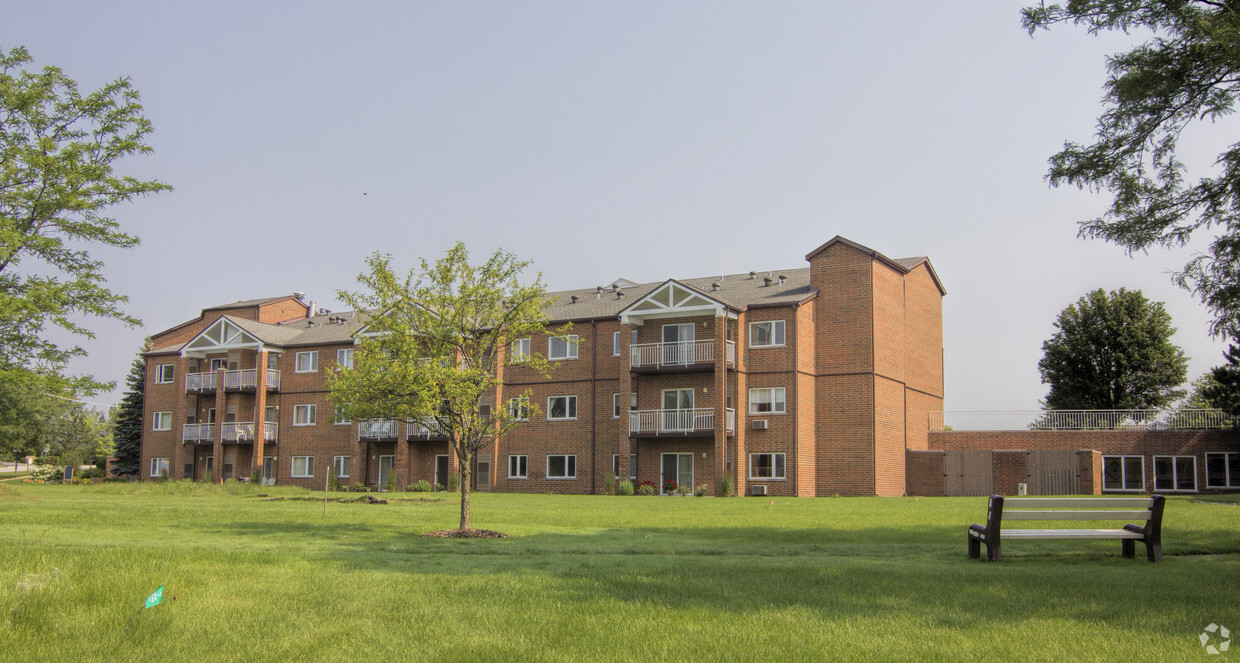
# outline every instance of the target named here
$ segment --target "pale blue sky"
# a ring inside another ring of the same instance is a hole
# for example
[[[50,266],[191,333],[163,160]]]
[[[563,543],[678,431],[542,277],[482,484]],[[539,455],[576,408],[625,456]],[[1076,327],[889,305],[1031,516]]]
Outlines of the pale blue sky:
[[[123,226],[143,239],[135,251],[99,251],[114,290],[129,295],[142,331],[106,322],[75,369],[121,382],[143,336],[194,317],[202,306],[299,291],[336,311],[335,290],[354,287],[364,256],[375,250],[391,252],[407,267],[419,256],[436,257],[459,238],[480,258],[500,246],[534,262],[550,289],[592,287],[622,277],[640,281],[804,266],[805,253],[839,233],[892,257],[929,256],[949,292],[944,301],[947,409],[1034,409],[1046,391],[1035,368],[1057,313],[1090,289],[1128,287],[1168,304],[1194,376],[1220,362],[1223,343],[1208,337],[1209,312],[1169,280],[1192,250],[1158,251],[1130,258],[1115,246],[1076,238],[1076,222],[1106,209],[1106,197],[1046,186],[1046,160],[1066,139],[1089,140],[1098,113],[1105,54],[1123,48],[1125,38],[1068,28],[1030,38],[1019,26],[1019,2],[884,3],[750,2],[261,3],[41,2],[6,7],[0,49],[25,44],[40,65],[57,64],[86,89],[127,74],[143,96],[156,154],[123,164],[122,172],[169,182],[177,190],[114,210]],[[1191,132],[1185,148],[1205,167],[1237,123]],[[113,403],[120,391],[94,399]]]

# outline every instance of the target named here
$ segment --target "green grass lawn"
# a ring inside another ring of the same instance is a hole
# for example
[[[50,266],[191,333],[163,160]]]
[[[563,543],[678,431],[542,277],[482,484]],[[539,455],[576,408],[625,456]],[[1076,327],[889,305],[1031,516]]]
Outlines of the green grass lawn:
[[[475,494],[474,526],[508,532],[509,540],[421,539],[421,533],[456,526],[458,496],[406,493],[387,505],[336,502],[306,501],[313,493],[283,488],[124,484],[48,486],[0,483],[0,660],[494,661],[975,660],[1114,661],[1226,660],[1228,654],[1208,657],[1196,637],[1211,621],[1240,630],[1240,505],[1171,498],[1164,517],[1164,562],[1121,559],[1118,541],[1008,541],[1000,565],[966,560],[966,526],[984,518],[985,498],[919,498],[736,499]],[[167,586],[164,605],[143,611],[143,599],[163,583]]]

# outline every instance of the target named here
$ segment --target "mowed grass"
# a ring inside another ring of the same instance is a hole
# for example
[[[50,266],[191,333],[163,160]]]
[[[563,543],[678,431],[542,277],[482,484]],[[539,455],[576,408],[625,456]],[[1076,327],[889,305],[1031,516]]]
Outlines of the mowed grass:
[[[966,525],[984,518],[985,498],[893,498],[739,499],[475,494],[474,526],[507,532],[509,540],[421,539],[421,533],[456,526],[458,496],[407,493],[385,506],[332,501],[325,512],[313,493],[285,488],[110,484],[87,486],[0,485],[0,497],[0,660],[476,661],[1023,660],[1222,660],[1205,654],[1197,635],[1210,622],[1240,629],[1240,506],[1172,497],[1166,510],[1163,563],[1121,559],[1118,542],[1009,542],[1000,565],[966,560]],[[162,583],[167,586],[164,605],[143,611],[143,599]]]

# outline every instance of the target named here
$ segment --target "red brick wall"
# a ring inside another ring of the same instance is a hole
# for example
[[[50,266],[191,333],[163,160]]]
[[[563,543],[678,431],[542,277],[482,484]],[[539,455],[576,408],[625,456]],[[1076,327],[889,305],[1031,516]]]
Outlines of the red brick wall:
[[[1008,496],[1018,494],[1018,484],[1026,482],[1028,475],[1028,455],[1026,451],[1020,450],[993,451],[992,458],[992,493]]]
[[[944,464],[944,451],[915,451],[911,450],[907,452],[906,465],[906,490],[908,495],[931,496],[941,496],[945,495]]]

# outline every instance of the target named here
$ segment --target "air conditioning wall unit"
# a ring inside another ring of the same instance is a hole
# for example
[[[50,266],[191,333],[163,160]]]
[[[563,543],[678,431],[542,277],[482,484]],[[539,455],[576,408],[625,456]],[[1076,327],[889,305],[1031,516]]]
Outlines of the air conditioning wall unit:
[[[751,495],[756,496],[767,496],[767,485],[752,485],[751,488]]]
[[[755,430],[765,430],[769,428],[769,420],[753,420],[752,423],[752,428]]]

